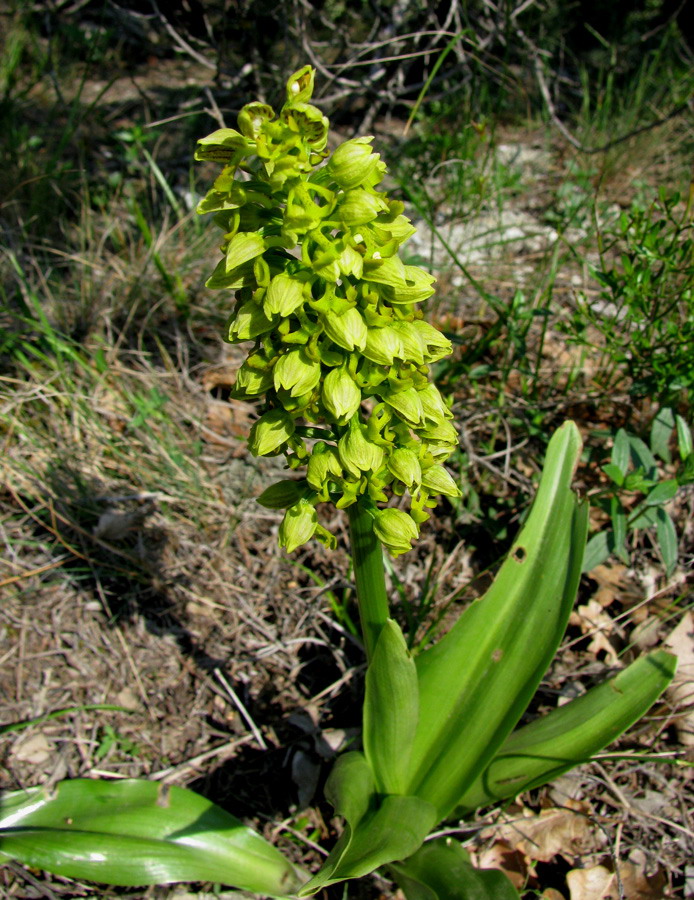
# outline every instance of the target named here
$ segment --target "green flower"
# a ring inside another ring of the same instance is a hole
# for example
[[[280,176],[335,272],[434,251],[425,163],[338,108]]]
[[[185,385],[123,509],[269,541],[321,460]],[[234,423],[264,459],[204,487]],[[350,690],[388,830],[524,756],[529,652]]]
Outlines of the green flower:
[[[282,481],[266,490],[259,500],[268,507],[286,509],[279,540],[290,552],[313,536],[331,546],[335,540],[317,521],[315,503],[331,501],[341,510],[364,498],[377,507],[409,491],[410,514],[391,508],[375,509],[375,533],[395,555],[407,551],[438,495],[458,496],[458,487],[442,465],[458,442],[449,409],[429,377],[427,366],[451,352],[451,342],[423,318],[417,304],[433,294],[433,275],[400,259],[400,246],[415,232],[400,202],[375,189],[387,171],[369,137],[357,137],[327,152],[328,119],[311,102],[316,72],[306,65],[288,78],[285,103],[278,113],[262,101],[245,104],[238,116],[238,129],[219,129],[197,143],[196,159],[219,162],[222,169],[197,210],[212,213],[223,233],[222,256],[206,285],[230,292],[229,341],[253,343],[237,375],[233,396],[264,399],[266,410],[250,430],[249,449],[256,456],[284,454],[290,471],[305,470],[305,479]]]
[[[418,459],[416,455],[413,451],[406,448],[397,448],[390,455],[387,461],[388,468],[393,475],[411,490],[416,488],[422,483],[422,470]]]
[[[292,417],[282,410],[273,410],[266,413],[252,426],[249,436],[249,449],[254,456],[266,456],[278,451],[291,437],[296,429]]]
[[[374,138],[370,136],[357,138],[344,142],[334,151],[327,165],[327,170],[333,179],[345,190],[367,183],[372,185],[380,181],[385,168],[379,161],[381,156],[372,152],[370,145]]]
[[[273,326],[273,320],[267,316],[262,308],[251,300],[240,307],[229,325],[228,338],[229,342],[236,342],[253,339],[271,330]]]
[[[369,328],[363,352],[367,358],[380,365],[391,366],[397,357],[402,359],[405,351],[402,341],[396,329],[391,326]]]
[[[270,280],[263,302],[263,308],[268,316],[277,315],[288,317],[304,304],[305,300],[303,291],[304,285],[294,277],[284,273],[280,273]]]
[[[422,486],[432,493],[439,494],[456,498],[462,496],[460,489],[448,471],[442,465],[434,465],[425,470],[422,474]]]
[[[302,348],[290,351],[279,358],[274,367],[273,374],[275,390],[285,389],[294,397],[302,396],[315,388],[321,377],[321,365],[319,361],[310,358]]]
[[[338,449],[340,460],[344,468],[355,477],[360,477],[362,473],[378,471],[383,462],[383,450],[378,446],[367,439],[364,433],[364,427],[358,422],[358,417],[354,416],[349,422],[348,432],[338,441]]]
[[[348,351],[363,350],[367,342],[368,334],[367,327],[361,314],[355,307],[339,315],[331,313],[324,318],[324,329],[327,336],[338,345]]]
[[[298,481],[286,479],[276,483],[265,489],[257,499],[257,502],[263,506],[270,509],[285,509],[299,502],[307,492],[306,487],[307,482],[303,480]]]
[[[323,383],[322,390],[322,397],[325,408],[339,424],[345,424],[357,411],[361,405],[362,397],[361,392],[344,366],[331,370]]]
[[[286,95],[288,104],[304,103],[310,99],[312,95],[314,86],[314,70],[310,65],[306,65],[291,76],[287,82]]]
[[[341,480],[343,475],[342,465],[336,448],[327,445],[323,442],[318,442],[315,446],[308,462],[307,471],[307,480],[309,485],[318,492],[325,492],[330,480]]]
[[[279,530],[279,544],[290,553],[308,541],[314,534],[318,526],[316,510],[309,501],[302,499],[286,511]]]

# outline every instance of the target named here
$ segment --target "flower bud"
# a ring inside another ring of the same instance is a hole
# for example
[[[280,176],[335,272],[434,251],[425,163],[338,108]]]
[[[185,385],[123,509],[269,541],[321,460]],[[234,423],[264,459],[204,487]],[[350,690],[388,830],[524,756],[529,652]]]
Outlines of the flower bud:
[[[379,154],[373,153],[370,144],[374,137],[370,136],[349,140],[339,145],[333,153],[327,165],[328,172],[339,185],[346,190],[353,188],[370,180],[372,176],[379,172]]]
[[[361,188],[357,188],[346,192],[342,197],[334,215],[347,227],[353,227],[369,223],[388,206],[377,195]]]
[[[302,499],[286,511],[279,530],[279,543],[290,553],[308,541],[314,534],[318,526],[316,510],[309,501]]]
[[[422,473],[419,461],[415,453],[407,448],[398,448],[388,457],[387,466],[390,471],[398,480],[402,482],[411,490],[419,486],[422,478]]]
[[[251,452],[254,456],[262,456],[271,455],[282,447],[295,432],[295,424],[291,416],[283,410],[275,409],[264,414],[255,422],[250,431],[248,445]]]
[[[319,361],[311,359],[302,348],[291,350],[280,357],[274,367],[273,374],[275,389],[279,391],[282,387],[294,397],[302,396],[315,388],[321,377],[321,366]]]
[[[263,302],[264,309],[267,315],[278,314],[285,318],[289,316],[304,303],[303,283],[286,273],[280,273],[270,280]]]
[[[453,497],[458,497],[462,496],[461,492],[450,473],[442,465],[434,465],[425,470],[422,474],[422,486],[432,493]]]
[[[374,523],[374,531],[377,537],[394,557],[411,550],[411,541],[418,539],[418,530],[416,524],[408,514],[401,510],[393,508],[389,508],[376,511]]]
[[[361,392],[345,367],[333,368],[324,380],[322,388],[322,397],[325,408],[336,420],[338,424],[343,424],[355,414],[359,408],[362,400]]]
[[[332,341],[350,352],[356,349],[363,350],[367,341],[367,327],[361,314],[356,308],[351,308],[341,315],[330,313],[324,319],[324,332]]]
[[[286,479],[273,484],[266,488],[257,499],[257,502],[266,508],[271,509],[285,509],[297,503],[306,493],[306,481]]]
[[[349,473],[358,478],[363,472],[376,471],[380,468],[383,462],[383,450],[366,439],[363,430],[355,416],[350,422],[349,431],[338,441],[338,449],[340,460],[343,466]]]

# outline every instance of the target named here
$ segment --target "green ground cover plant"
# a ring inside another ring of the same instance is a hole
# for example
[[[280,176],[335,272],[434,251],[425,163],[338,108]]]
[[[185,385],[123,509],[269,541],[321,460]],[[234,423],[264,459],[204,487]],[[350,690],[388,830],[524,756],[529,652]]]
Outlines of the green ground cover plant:
[[[141,780],[75,779],[4,796],[0,813],[0,855],[65,875],[124,886],[205,879],[272,896],[309,896],[327,886],[385,869],[409,898],[512,898],[520,895],[500,870],[474,869],[465,848],[450,838],[427,839],[438,824],[545,783],[594,755],[638,719],[667,687],[675,672],[675,657],[664,651],[650,652],[574,701],[517,727],[561,642],[573,606],[584,560],[589,508],[571,488],[582,445],[577,426],[567,421],[549,439],[533,505],[489,589],[463,612],[444,636],[413,653],[392,612],[385,583],[384,549],[395,557],[408,553],[442,494],[457,500],[461,491],[444,465],[458,441],[452,413],[429,374],[429,368],[451,352],[450,341],[424,318],[420,306],[433,292],[433,275],[400,259],[400,246],[414,231],[400,204],[378,188],[386,170],[369,137],[354,138],[327,152],[328,120],[311,102],[315,71],[307,65],[287,80],[286,101],[278,115],[264,102],[247,103],[238,115],[238,129],[222,128],[198,142],[198,159],[222,164],[222,171],[197,210],[212,214],[223,233],[222,258],[206,285],[235,295],[226,337],[233,343],[253,342],[234,384],[237,397],[261,399],[261,413],[249,432],[248,448],[255,457],[283,457],[290,476],[266,488],[259,499],[266,508],[285,510],[279,529],[279,542],[291,553],[315,537],[332,550],[338,542],[317,514],[322,504],[345,510],[349,519],[354,582],[367,667],[362,712],[362,748],[340,754],[326,783],[326,797],[345,822],[342,834],[317,872],[303,873],[252,829],[197,793]],[[144,429],[165,417],[166,395],[152,390],[134,395],[132,429]],[[627,483],[624,443],[638,456],[637,440],[619,433],[610,476]],[[690,468],[691,438],[687,422],[673,416],[683,465]],[[669,445],[662,416],[651,443],[663,458]],[[43,323],[55,350],[73,351]],[[649,467],[631,487],[651,489]],[[35,351],[38,364],[48,363],[42,351]],[[135,747],[117,738],[126,753]]]

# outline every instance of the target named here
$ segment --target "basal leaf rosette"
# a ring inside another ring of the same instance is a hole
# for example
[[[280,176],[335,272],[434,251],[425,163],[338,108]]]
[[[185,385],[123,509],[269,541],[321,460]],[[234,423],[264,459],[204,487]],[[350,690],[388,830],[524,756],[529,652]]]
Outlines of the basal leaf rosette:
[[[361,499],[373,511],[376,535],[394,556],[409,549],[440,495],[459,496],[459,490],[443,464],[459,440],[448,407],[430,378],[429,365],[451,353],[450,341],[423,318],[419,304],[434,293],[433,275],[400,259],[399,248],[415,232],[401,204],[377,189],[387,169],[367,136],[342,142],[331,154],[326,150],[329,121],[310,102],[315,71],[307,65],[288,79],[286,101],[278,115],[266,103],[248,103],[238,115],[238,130],[221,128],[197,143],[196,159],[222,163],[223,169],[197,211],[211,214],[223,232],[222,257],[206,285],[234,292],[235,301],[226,336],[230,342],[252,342],[246,359],[239,370],[234,391],[240,399],[264,398],[264,409],[251,431],[248,448],[257,456],[284,455],[290,470],[305,469],[304,478],[275,484],[258,499],[267,506],[286,509],[279,540],[290,552],[314,536],[330,545],[335,540],[317,521],[315,505],[329,501],[344,509]],[[409,512],[385,506],[393,496],[409,498]]]

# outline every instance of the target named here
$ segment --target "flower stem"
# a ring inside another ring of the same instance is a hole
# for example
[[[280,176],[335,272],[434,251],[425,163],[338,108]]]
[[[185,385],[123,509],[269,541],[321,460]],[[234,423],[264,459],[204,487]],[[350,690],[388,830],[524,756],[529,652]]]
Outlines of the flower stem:
[[[372,517],[361,500],[348,507],[353,565],[360,619],[367,660],[371,660],[380,632],[388,617],[389,613],[385,582],[385,575],[382,544],[374,534]]]

